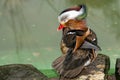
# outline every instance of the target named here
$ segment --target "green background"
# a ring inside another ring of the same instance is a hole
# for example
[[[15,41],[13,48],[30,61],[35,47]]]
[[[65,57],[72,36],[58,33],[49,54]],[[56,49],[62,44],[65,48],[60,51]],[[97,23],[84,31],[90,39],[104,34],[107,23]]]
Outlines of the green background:
[[[24,64],[32,64],[48,76],[50,77],[55,76],[55,74],[51,66],[52,61],[56,58],[61,55],[61,51],[60,50],[59,45],[61,38],[61,31],[59,32],[56,30],[59,24],[57,18],[60,12],[65,9],[72,6],[79,4],[86,4],[88,9],[87,23],[89,27],[95,31],[97,35],[99,44],[103,50],[99,53],[107,54],[106,55],[110,56],[111,62],[111,69],[110,73],[113,73],[116,60],[116,58],[120,58],[120,29],[120,0],[0,0],[0,65],[11,64],[17,64],[15,63]]]

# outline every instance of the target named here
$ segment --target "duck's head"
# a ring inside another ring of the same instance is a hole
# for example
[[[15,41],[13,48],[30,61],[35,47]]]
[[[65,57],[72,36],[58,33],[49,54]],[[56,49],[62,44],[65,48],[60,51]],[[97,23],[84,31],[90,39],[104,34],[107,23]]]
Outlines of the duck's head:
[[[64,28],[65,27],[73,26],[72,27],[76,24],[76,23],[85,19],[87,15],[87,13],[86,6],[84,5],[78,5],[80,6],[76,6],[66,9],[60,13],[58,17],[58,22],[59,20],[60,25],[57,30],[60,30]]]

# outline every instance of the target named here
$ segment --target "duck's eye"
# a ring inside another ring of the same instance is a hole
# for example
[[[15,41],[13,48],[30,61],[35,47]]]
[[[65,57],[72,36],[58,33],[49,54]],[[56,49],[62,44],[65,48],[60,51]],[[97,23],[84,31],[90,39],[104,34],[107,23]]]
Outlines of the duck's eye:
[[[67,16],[63,16],[61,19],[61,21],[67,22],[68,20],[67,21]]]
[[[64,23],[68,22],[68,19],[66,19],[62,21],[66,22]]]

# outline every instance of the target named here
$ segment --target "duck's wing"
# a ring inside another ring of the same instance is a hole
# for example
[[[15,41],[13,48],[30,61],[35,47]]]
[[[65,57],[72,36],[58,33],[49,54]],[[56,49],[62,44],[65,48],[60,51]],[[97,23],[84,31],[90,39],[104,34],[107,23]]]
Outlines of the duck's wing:
[[[101,49],[98,45],[93,42],[92,42],[85,40],[83,44],[82,44],[80,48],[85,49],[94,49],[96,51],[101,51]]]
[[[95,32],[91,29],[90,28],[90,33],[86,38],[82,46],[81,44],[82,49],[83,48],[94,49],[96,51],[101,51],[102,50],[100,46],[98,44],[97,36]]]
[[[66,55],[63,55],[55,60],[52,65],[53,67],[59,74],[60,75],[65,78],[74,78],[78,76],[86,65],[86,64],[90,64],[90,60],[91,62],[90,57],[92,56],[88,55],[91,53],[89,51],[81,50],[74,53],[73,52],[72,53],[73,49],[69,49]]]
[[[90,33],[88,37],[84,40],[84,42],[81,46],[81,48],[90,49],[96,49],[94,50],[98,51],[102,49],[97,45],[97,37],[94,31],[90,29]],[[71,35],[79,36],[83,36],[85,32],[86,31],[80,30],[70,30],[65,34],[70,36]]]

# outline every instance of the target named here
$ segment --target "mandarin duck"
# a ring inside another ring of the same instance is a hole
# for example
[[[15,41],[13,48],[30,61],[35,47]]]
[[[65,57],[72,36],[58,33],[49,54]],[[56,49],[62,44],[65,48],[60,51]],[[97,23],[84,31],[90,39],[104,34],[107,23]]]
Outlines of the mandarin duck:
[[[86,6],[84,5],[78,5],[80,6],[76,6],[66,9],[60,13],[58,17],[58,22],[59,20],[60,25],[57,30],[62,30],[62,39],[60,45],[62,53],[63,54],[59,57],[54,61],[53,60],[52,66],[58,73],[60,76],[60,78],[74,78],[78,76],[84,68],[94,61],[97,56],[96,50],[97,51],[102,49],[98,46],[97,37],[94,31],[91,29],[87,27],[86,20],[87,13]]]

